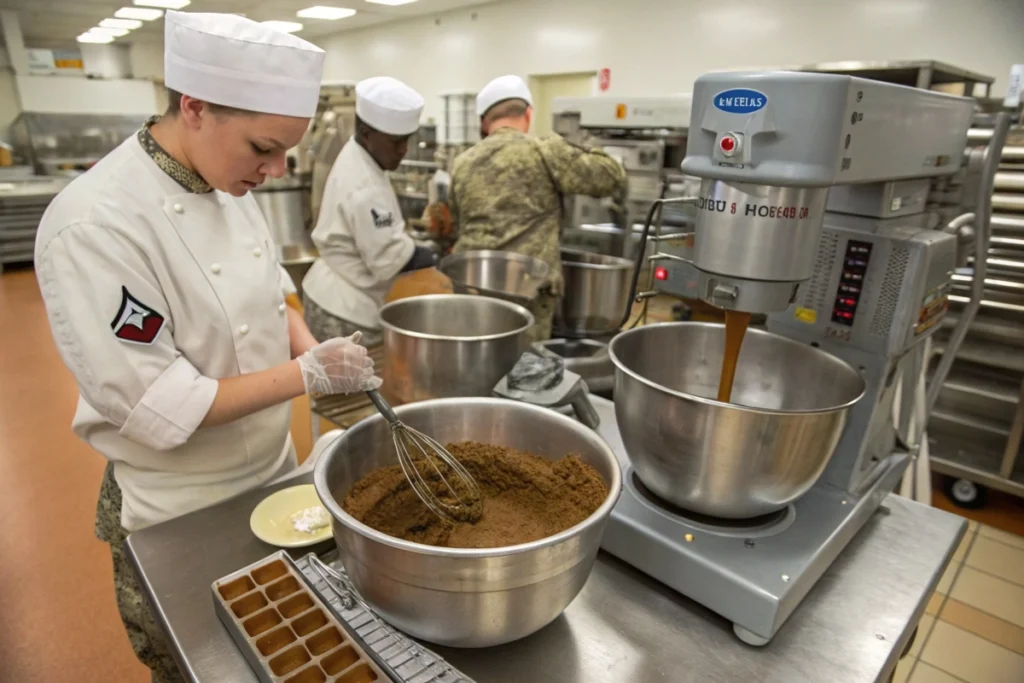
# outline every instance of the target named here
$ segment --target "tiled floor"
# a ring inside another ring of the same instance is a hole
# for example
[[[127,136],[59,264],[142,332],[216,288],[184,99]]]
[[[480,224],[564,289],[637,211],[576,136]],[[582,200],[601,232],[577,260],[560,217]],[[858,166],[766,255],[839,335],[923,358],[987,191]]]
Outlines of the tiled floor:
[[[913,647],[897,668],[895,683],[1024,683],[1024,538],[973,522],[929,603]]]
[[[77,392],[52,343],[32,271],[21,271],[0,275],[0,454],[0,634],[0,681],[15,683],[139,683],[150,680],[145,669],[133,658],[114,606],[108,550],[92,536],[93,510],[104,461],[71,434],[69,426]],[[974,523],[930,603],[911,653],[899,666],[896,678],[900,683],[1024,683],[1024,538]],[[301,398],[294,403],[293,434],[301,457],[310,449],[308,403]],[[1010,500],[999,512],[987,511],[984,521],[1008,528],[1024,528],[1024,508]],[[652,317],[668,318],[670,307],[655,307]]]

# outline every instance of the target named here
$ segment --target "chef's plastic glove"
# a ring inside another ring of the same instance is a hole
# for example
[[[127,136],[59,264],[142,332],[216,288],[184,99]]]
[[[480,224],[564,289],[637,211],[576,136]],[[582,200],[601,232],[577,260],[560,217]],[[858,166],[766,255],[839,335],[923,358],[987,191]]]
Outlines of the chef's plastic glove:
[[[365,348],[359,344],[361,333],[357,332],[349,337],[330,339],[316,346],[298,358],[307,393],[314,395],[327,395],[352,393],[376,389],[381,386],[382,380],[374,375],[373,360],[369,357]]]

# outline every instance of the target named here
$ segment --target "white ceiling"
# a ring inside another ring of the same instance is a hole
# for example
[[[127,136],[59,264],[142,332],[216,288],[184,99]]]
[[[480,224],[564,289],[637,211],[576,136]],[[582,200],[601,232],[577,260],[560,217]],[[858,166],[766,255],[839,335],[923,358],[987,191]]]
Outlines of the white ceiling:
[[[240,13],[257,21],[274,20],[299,21],[305,27],[298,35],[316,42],[317,38],[342,31],[408,18],[484,4],[495,0],[423,0],[400,6],[389,6],[369,3],[362,0],[193,0],[183,11]],[[118,8],[132,6],[132,0],[0,0],[0,9],[18,10],[26,46],[47,48],[73,45],[76,36],[94,26],[102,19],[112,17]],[[296,19],[296,11],[315,5],[345,7],[357,10],[356,16],[336,21]],[[136,42],[157,42],[162,39],[163,21],[144,22],[143,27],[116,41],[121,44]]]

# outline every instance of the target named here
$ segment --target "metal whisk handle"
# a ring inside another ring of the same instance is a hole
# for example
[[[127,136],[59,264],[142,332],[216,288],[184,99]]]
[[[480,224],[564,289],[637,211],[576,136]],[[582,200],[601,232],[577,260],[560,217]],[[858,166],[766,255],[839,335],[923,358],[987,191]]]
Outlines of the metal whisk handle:
[[[379,392],[378,390],[371,390],[366,392],[370,399],[378,410],[389,423],[393,427],[400,424],[399,420],[397,416],[390,405]]]

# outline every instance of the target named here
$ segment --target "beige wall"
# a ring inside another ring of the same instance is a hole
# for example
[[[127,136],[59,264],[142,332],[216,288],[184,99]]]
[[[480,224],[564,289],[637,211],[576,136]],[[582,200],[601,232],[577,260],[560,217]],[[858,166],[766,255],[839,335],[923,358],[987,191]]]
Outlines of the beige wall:
[[[997,93],[1004,94],[1011,64],[1024,61],[1024,2],[1009,0],[633,0],[507,0],[462,11],[409,21],[338,34],[317,42],[327,50],[326,79],[357,79],[384,74],[400,78],[421,91],[427,99],[426,116],[439,116],[442,92],[477,90],[492,77],[510,72],[524,75],[594,71],[607,66],[612,72],[610,95],[658,95],[690,91],[694,79],[706,71],[727,68],[797,65],[839,60],[937,59],[995,76]]]

